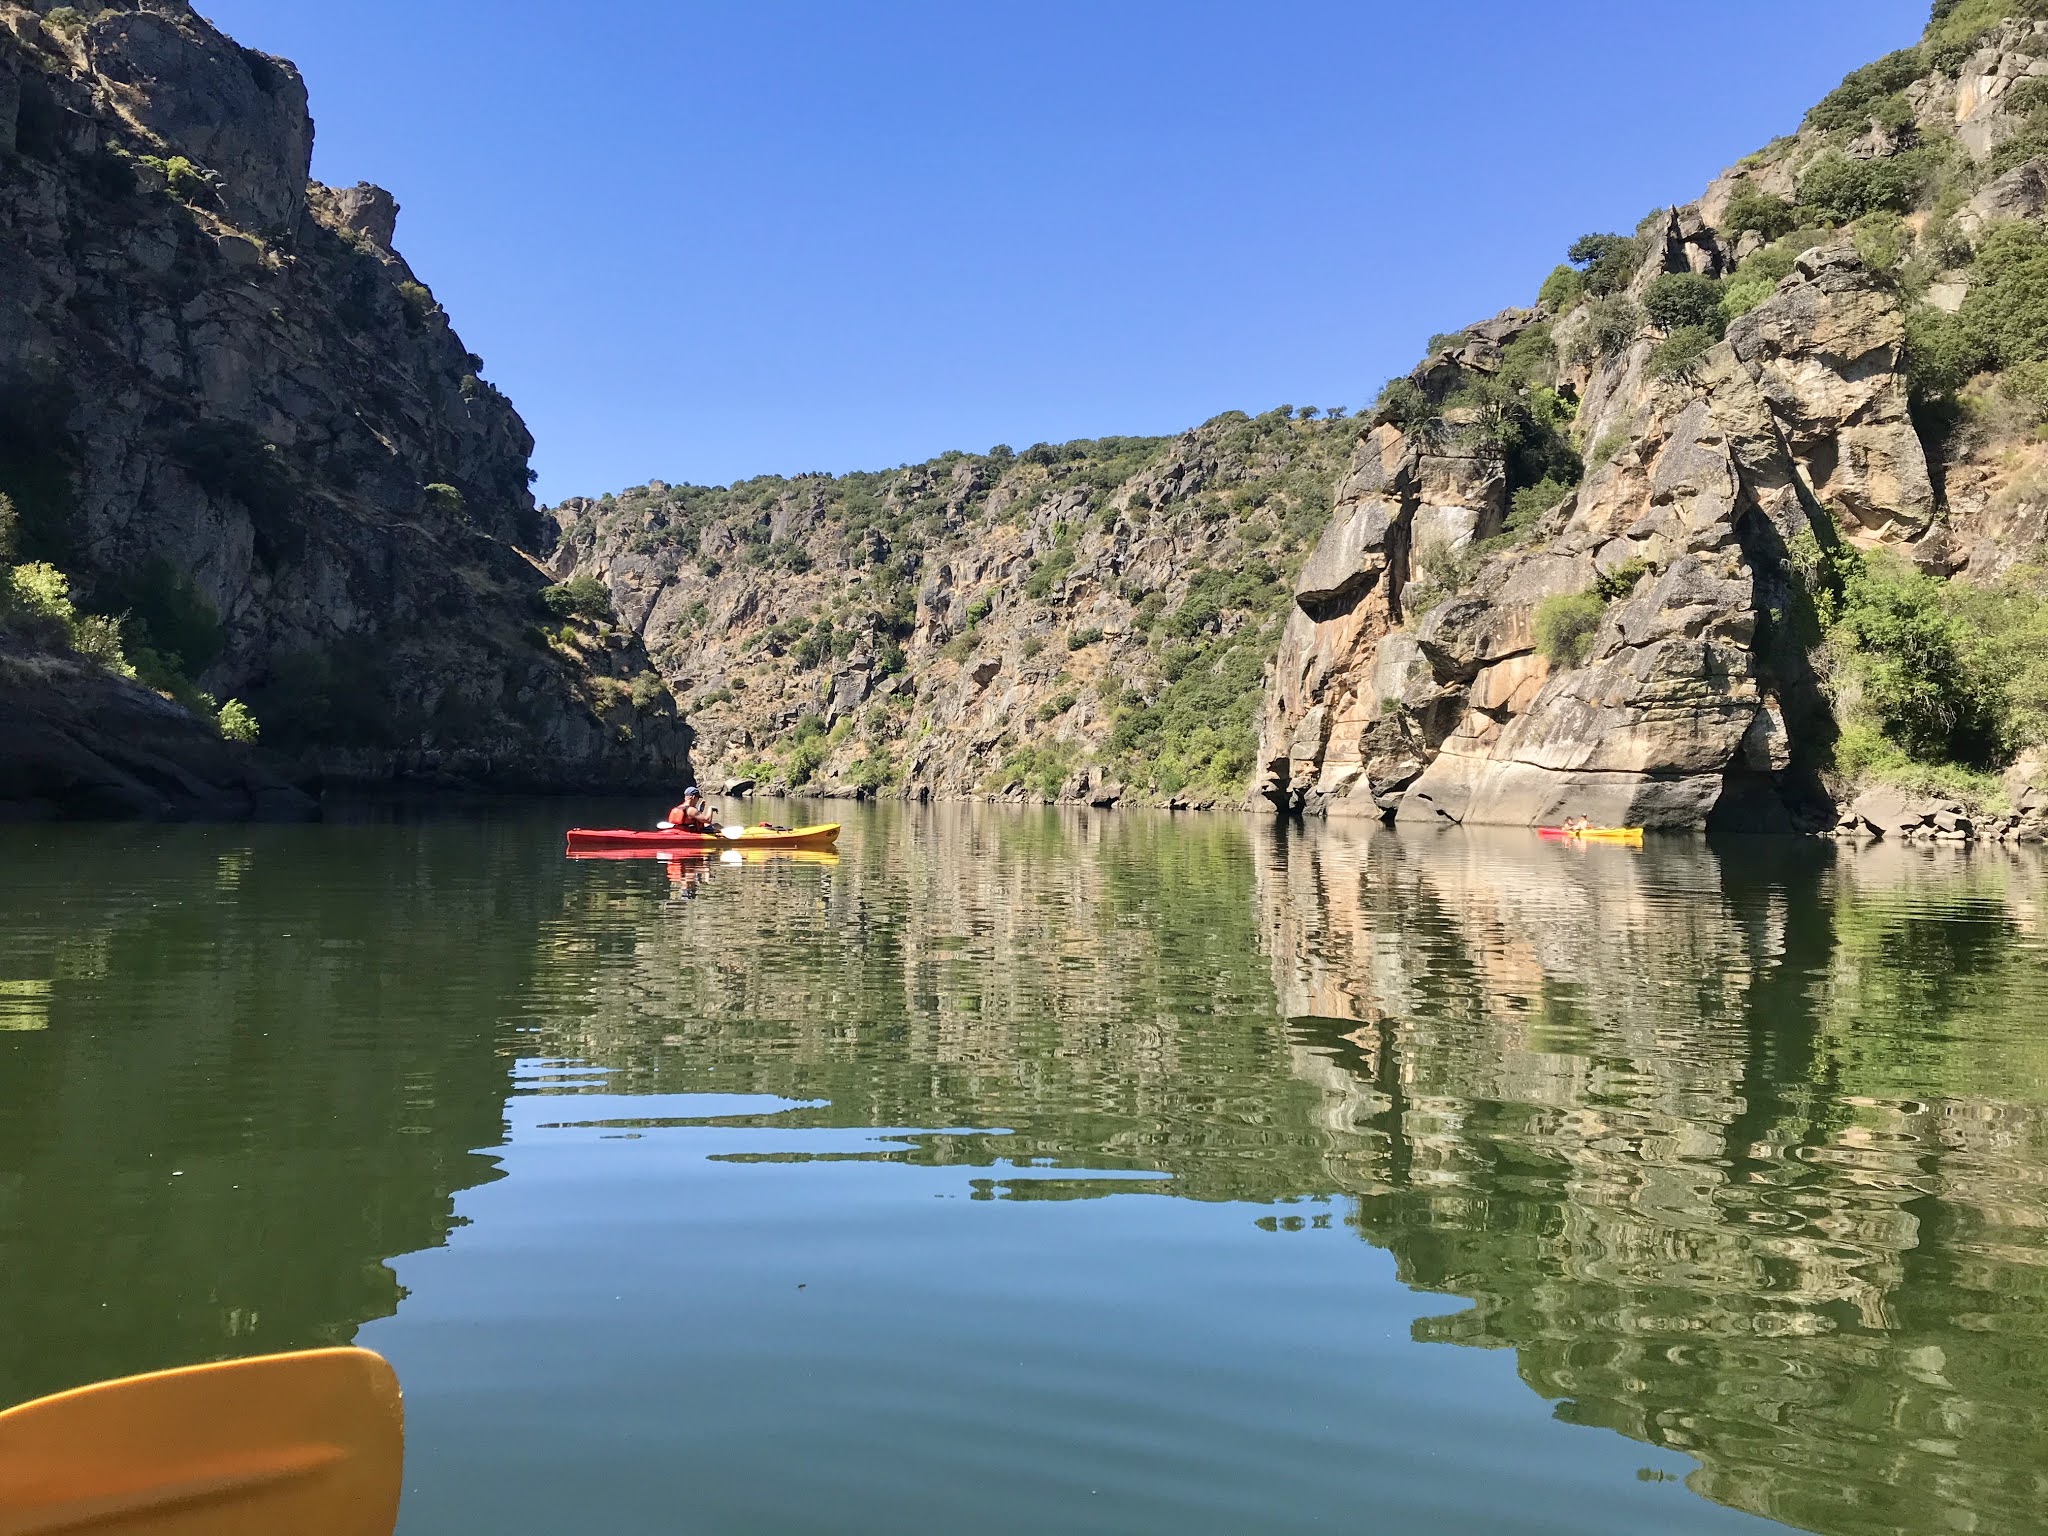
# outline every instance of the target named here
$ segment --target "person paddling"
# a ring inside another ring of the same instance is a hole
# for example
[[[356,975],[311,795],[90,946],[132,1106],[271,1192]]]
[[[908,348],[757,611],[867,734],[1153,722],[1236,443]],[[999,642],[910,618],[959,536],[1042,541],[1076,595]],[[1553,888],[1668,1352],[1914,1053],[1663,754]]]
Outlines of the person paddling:
[[[707,807],[698,788],[694,785],[687,788],[682,801],[669,811],[667,821],[669,825],[680,830],[716,835],[721,830]]]

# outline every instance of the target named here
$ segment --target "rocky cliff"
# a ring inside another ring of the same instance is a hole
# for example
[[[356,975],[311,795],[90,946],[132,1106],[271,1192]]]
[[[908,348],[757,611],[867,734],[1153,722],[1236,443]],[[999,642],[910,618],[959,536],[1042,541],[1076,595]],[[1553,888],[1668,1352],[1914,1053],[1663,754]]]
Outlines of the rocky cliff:
[[[1192,804],[1252,798],[1288,812],[1523,824],[1583,813],[1597,821],[1782,830],[1969,829],[1964,801],[2048,802],[2039,789],[1997,775],[2048,738],[2048,226],[2048,13],[2036,0],[1939,0],[1923,42],[1855,72],[1788,136],[1731,168],[1695,202],[1656,210],[1631,234],[1586,236],[1527,306],[1433,340],[1429,356],[1361,418],[1223,417],[1183,436],[960,455],[881,475],[766,479],[728,488],[654,486],[556,508],[555,574],[589,581],[692,705],[719,776],[859,792]],[[1906,795],[1846,816],[1841,808],[1873,782]]]
[[[1539,304],[1447,337],[1408,378],[1389,384],[1337,490],[1334,517],[1298,577],[1263,716],[1258,789],[1282,809],[1414,820],[1530,824],[1582,813],[1599,822],[1828,831],[1859,779],[1886,776],[1924,790],[1993,786],[1990,774],[2039,738],[2048,641],[2038,569],[2048,508],[2039,429],[2048,408],[2048,240],[2040,226],[2048,191],[2048,22],[1943,0],[1922,44],[1856,72],[1787,137],[1722,175],[1698,202],[1652,214],[1633,236],[1589,236],[1544,286]],[[1530,422],[1555,423],[1578,462],[1541,481],[1515,461]]]
[[[542,532],[529,489],[527,430],[394,246],[396,203],[377,187],[327,188],[308,182],[313,130],[304,84],[290,63],[237,47],[180,0],[131,0],[62,8],[0,0],[0,462],[0,487],[19,514],[16,559],[63,574],[79,612],[116,620],[123,670],[207,715],[214,699],[238,698],[255,714],[265,749],[294,772],[542,788],[670,784],[686,767],[689,732],[634,641],[595,625],[549,626],[536,599],[549,577],[525,554]],[[34,755],[29,731],[0,731],[18,799],[58,811],[82,804],[113,743],[90,719],[70,718],[64,746]],[[183,772],[218,784],[219,732],[202,717],[186,732]],[[10,720],[57,669],[21,661],[7,676]],[[210,797],[169,788],[162,809],[204,809]],[[158,747],[177,758],[176,727],[166,719]]]
[[[560,531],[552,559],[558,576],[591,582],[689,705],[707,781],[750,780],[829,793],[1195,804],[1241,802],[1252,761],[1261,670],[1273,652],[1294,572],[1329,513],[1329,491],[1357,429],[1312,409],[1279,408],[1254,418],[1233,411],[1175,438],[1116,438],[958,455],[875,475],[766,477],[728,487],[649,485],[551,509]]]

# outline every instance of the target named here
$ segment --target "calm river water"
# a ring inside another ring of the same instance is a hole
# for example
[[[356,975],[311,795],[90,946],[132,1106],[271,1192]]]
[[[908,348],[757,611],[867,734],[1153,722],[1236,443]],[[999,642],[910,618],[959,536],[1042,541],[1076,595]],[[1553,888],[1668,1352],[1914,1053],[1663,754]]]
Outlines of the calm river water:
[[[143,1368],[348,1340],[385,1352],[407,1390],[406,1533],[1388,1532],[2048,1532],[2048,866],[2039,860],[1786,844],[1565,849],[1520,834],[1276,828],[1249,819],[950,808],[851,808],[839,858],[693,867],[563,858],[560,827],[622,808],[529,804],[421,819],[370,807],[348,823],[296,828],[0,828],[0,1402]]]

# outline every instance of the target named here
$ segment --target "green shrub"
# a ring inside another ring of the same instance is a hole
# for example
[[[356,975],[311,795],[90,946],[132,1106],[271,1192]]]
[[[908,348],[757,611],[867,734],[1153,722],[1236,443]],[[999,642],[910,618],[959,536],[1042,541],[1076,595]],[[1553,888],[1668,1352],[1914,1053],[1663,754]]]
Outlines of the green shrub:
[[[1535,609],[1533,624],[1537,648],[1554,666],[1562,668],[1576,667],[1585,660],[1605,612],[1606,603],[1595,590],[1573,594],[1560,594],[1544,598]]]
[[[430,291],[417,281],[406,279],[399,282],[396,288],[408,327],[416,331],[423,328],[438,311],[438,307]]]
[[[1597,296],[1615,293],[1627,286],[1648,248],[1641,238],[1609,234],[1588,234],[1574,241],[1567,253],[1567,260],[1582,271],[1587,293]]]
[[[76,7],[61,4],[47,12],[44,18],[45,24],[52,29],[69,36],[81,31],[86,23],[86,18]]]
[[[1911,103],[1903,93],[1894,93],[1875,102],[1869,120],[1896,140],[1910,135],[1916,124],[1915,113]]]
[[[871,795],[879,794],[896,782],[900,775],[900,769],[890,752],[880,745],[874,745],[850,769],[850,781],[857,787]]]
[[[1859,257],[1873,273],[1889,274],[1899,267],[1904,257],[1908,236],[1903,222],[1895,212],[1879,211],[1860,220],[1852,233],[1852,243]]]
[[[1078,700],[1078,694],[1071,690],[1065,690],[1048,699],[1041,704],[1036,712],[1036,719],[1042,723],[1048,722],[1068,712]]]
[[[1924,224],[1915,243],[1915,260],[1931,275],[1968,265],[1974,258],[1974,247],[1970,238],[1950,215],[1936,215]]]
[[[1077,651],[1101,642],[1104,637],[1104,631],[1099,627],[1091,627],[1071,632],[1065,640],[1068,651]]]
[[[1504,532],[1513,535],[1519,535],[1537,524],[1543,516],[1572,492],[1573,486],[1554,478],[1546,477],[1534,484],[1523,487],[1512,494]]]
[[[1000,766],[984,780],[984,788],[992,792],[1008,788],[1012,784],[1021,784],[1046,800],[1056,800],[1073,768],[1076,750],[1069,744],[1050,744],[1045,746],[1020,748],[1008,754]]]
[[[1023,659],[1028,660],[1032,659],[1044,651],[1044,638],[1035,635],[1026,638],[1020,646],[1020,654]]]
[[[1638,557],[1621,562],[1608,570],[1596,574],[1595,589],[1603,602],[1614,602],[1630,596],[1644,575],[1650,572],[1652,568],[1648,560]]]
[[[1045,600],[1065,572],[1075,563],[1076,551],[1071,543],[1061,541],[1041,559],[1028,576],[1024,584],[1025,594],[1034,600]],[[975,622],[970,611],[970,623]]]
[[[1759,281],[1774,286],[1794,271],[1800,253],[1825,239],[1829,232],[1820,228],[1802,228],[1754,253],[1740,264],[1729,281],[1736,282]]]
[[[1735,276],[1723,283],[1719,303],[1720,321],[1723,328],[1769,299],[1776,292],[1776,280]]]
[[[1554,269],[1540,286],[1537,296],[1537,303],[1554,315],[1563,315],[1575,306],[1585,294],[1585,280],[1581,273],[1570,265],[1562,264]]]
[[[1905,371],[1911,396],[1917,401],[1926,402],[1953,396],[1960,388],[1992,361],[1989,353],[1959,317],[1921,303],[1908,311],[1904,318]]]
[[[2048,570],[2038,565],[2013,566],[1998,582],[1987,586],[1951,582],[1947,595],[1955,613],[1968,630],[1979,636],[1990,657],[1990,671],[1999,681],[2003,696],[2002,757],[2048,743]]]
[[[1205,633],[1190,642],[1177,674],[1149,700],[1108,675],[1101,680],[1099,692],[1114,713],[1106,753],[1127,785],[1169,795],[1191,785],[1242,792],[1254,758],[1262,694],[1260,675],[1277,637],[1277,623],[1239,626],[1227,632]]]
[[[650,670],[643,670],[632,678],[629,685],[630,700],[635,710],[644,713],[657,708],[668,696],[668,690],[659,675]]]
[[[256,717],[242,701],[231,698],[219,707],[215,721],[217,729],[224,739],[244,745],[254,745],[260,737],[260,728]]]
[[[784,760],[784,774],[791,787],[804,785],[810,781],[826,759],[830,750],[823,737],[819,735],[795,740]]]
[[[10,566],[0,565],[0,631],[14,631],[40,646],[65,648],[119,676],[133,679],[137,673],[125,654],[119,621],[104,616],[79,613],[71,599],[69,581],[59,569],[43,561]]]
[[[1987,767],[1996,762],[2006,747],[2006,703],[1994,650],[1956,612],[1948,586],[1887,555],[1842,556],[1836,561],[1841,583],[1828,633],[1850,700],[1847,713],[1865,718],[1910,758]]]
[[[424,508],[430,515],[464,521],[468,520],[466,501],[460,490],[446,483],[432,483],[424,486],[422,491]]]
[[[164,177],[166,190],[173,196],[188,204],[202,204],[212,197],[212,184],[203,172],[187,157],[180,155],[165,157],[145,155],[137,157],[137,163],[152,168]]]
[[[1921,181],[1912,174],[1913,166],[1903,155],[1880,160],[1859,160],[1831,150],[1815,161],[1798,183],[1802,213],[1844,225],[1878,210],[1909,211],[1913,206]]]
[[[1775,240],[1791,232],[1796,223],[1796,216],[1791,204],[1781,198],[1763,191],[1750,182],[1744,180],[1731,197],[1719,226],[1723,234],[1731,237],[1753,231],[1768,240]]]
[[[0,574],[0,600],[4,600],[7,610],[14,616],[68,626],[76,614],[70,600],[69,580],[55,566],[45,562],[32,562],[14,566]]]
[[[1721,285],[1713,279],[1696,273],[1661,273],[1647,285],[1642,302],[1643,309],[1652,324],[1668,332],[1690,327],[1700,327],[1718,330]]]
[[[203,421],[179,433],[170,444],[171,457],[208,493],[235,499],[251,512],[260,536],[266,528],[276,528],[294,509],[293,487],[280,449],[247,424],[223,420]]]
[[[574,577],[568,581],[544,588],[538,595],[540,603],[547,612],[558,619],[583,619],[593,621],[608,619],[612,613],[611,597],[605,583],[588,574]]]
[[[1806,123],[1816,129],[1863,129],[1886,100],[1919,78],[1925,66],[1917,49],[1898,50],[1851,72],[1841,83],[1806,114]]]
[[[69,643],[72,650],[84,659],[95,662],[118,675],[133,676],[133,671],[124,653],[124,642],[120,623],[116,618],[100,615],[77,615],[70,625]]]
[[[1669,380],[1691,380],[1697,377],[1704,359],[1719,339],[1718,326],[1688,325],[1675,330],[1657,344],[1650,355],[1647,367],[1654,377]]]
[[[11,564],[16,556],[19,533],[19,517],[12,500],[4,492],[0,492],[0,566]]]
[[[1981,241],[1972,274],[1972,285],[1958,316],[1971,342],[2000,367],[2048,359],[2048,232],[2031,222],[2011,221],[1994,226]]]

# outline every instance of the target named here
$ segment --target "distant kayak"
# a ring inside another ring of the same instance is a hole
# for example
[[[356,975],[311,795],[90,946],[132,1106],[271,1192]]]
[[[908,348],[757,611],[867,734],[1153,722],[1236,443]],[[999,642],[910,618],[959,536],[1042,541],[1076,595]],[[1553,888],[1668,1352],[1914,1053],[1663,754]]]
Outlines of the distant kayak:
[[[1641,846],[1645,830],[1640,827],[1618,828],[1589,828],[1581,830],[1571,830],[1559,827],[1537,827],[1539,837],[1558,840],[1596,841]]]
[[[677,830],[594,829],[572,828],[566,833],[568,850],[572,853],[599,850],[709,849],[826,848],[833,846],[841,829],[840,824],[820,824],[786,830],[775,830],[765,827],[729,827],[715,834]]]

